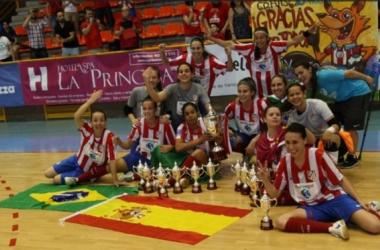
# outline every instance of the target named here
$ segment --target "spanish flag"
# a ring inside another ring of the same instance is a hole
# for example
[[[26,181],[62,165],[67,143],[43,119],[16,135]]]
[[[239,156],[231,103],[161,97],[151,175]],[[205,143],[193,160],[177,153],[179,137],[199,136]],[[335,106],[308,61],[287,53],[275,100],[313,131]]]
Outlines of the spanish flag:
[[[0,207],[22,209],[40,209],[71,212],[77,212],[106,200],[114,196],[126,193],[133,195],[138,194],[138,187],[121,187],[97,185],[79,185],[74,187],[70,187],[65,185],[39,184],[12,197],[0,202]]]
[[[230,225],[249,213],[250,210],[219,206],[201,204],[188,202],[178,201],[166,198],[121,195],[108,200],[83,211],[59,220],[62,224],[64,221],[102,228],[130,234],[189,244],[194,245]]]

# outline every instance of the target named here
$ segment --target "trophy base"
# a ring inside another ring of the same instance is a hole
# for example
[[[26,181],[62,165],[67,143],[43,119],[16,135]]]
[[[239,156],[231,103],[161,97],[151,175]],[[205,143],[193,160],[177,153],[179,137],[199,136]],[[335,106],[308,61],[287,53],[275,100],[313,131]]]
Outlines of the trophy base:
[[[181,185],[178,186],[174,185],[173,189],[173,193],[176,194],[178,194],[183,193],[183,189]]]
[[[237,192],[241,192],[242,186],[244,184],[240,183],[241,184],[237,183],[235,185],[235,191]]]
[[[168,192],[166,188],[159,188],[158,191],[158,197],[161,198],[169,198]]]
[[[261,222],[260,229],[263,230],[272,230],[274,228],[273,225],[272,219],[270,219],[267,221],[261,220]]]
[[[240,194],[241,192],[241,195],[247,196],[245,195],[250,195],[250,188],[248,186],[246,187],[243,186],[241,189]]]
[[[212,183],[208,182],[207,185],[207,190],[213,190],[217,189],[217,186],[215,182],[210,182]]]
[[[144,193],[148,194],[149,193],[153,193],[154,191],[154,189],[152,185],[148,186],[145,186],[144,189]]]
[[[192,188],[192,193],[201,193],[202,191],[202,189],[200,185],[197,186],[193,185]]]

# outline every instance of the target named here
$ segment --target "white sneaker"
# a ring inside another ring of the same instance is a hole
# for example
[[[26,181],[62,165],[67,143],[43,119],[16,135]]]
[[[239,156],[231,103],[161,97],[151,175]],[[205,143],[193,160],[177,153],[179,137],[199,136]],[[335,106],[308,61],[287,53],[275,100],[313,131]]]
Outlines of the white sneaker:
[[[190,185],[190,180],[187,178],[181,178],[179,182],[180,182],[180,184],[184,190],[186,188]]]
[[[371,209],[377,212],[379,212],[380,210],[380,202],[378,201],[371,201],[370,204]]]
[[[341,238],[345,240],[347,240],[350,238],[348,230],[344,220],[340,220],[334,223],[333,223],[332,227],[329,228],[329,231],[333,236]]]
[[[66,185],[73,186],[77,185],[78,179],[75,177],[65,177],[64,180]]]
[[[123,182],[123,181],[128,182],[132,182],[134,179],[134,173],[132,172],[128,172],[124,174],[123,174],[118,177],[118,181]]]

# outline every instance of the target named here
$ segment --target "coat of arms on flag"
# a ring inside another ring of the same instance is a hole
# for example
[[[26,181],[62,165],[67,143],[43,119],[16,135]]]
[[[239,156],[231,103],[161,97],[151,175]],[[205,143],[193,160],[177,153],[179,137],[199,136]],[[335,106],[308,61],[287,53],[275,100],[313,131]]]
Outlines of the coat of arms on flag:
[[[67,217],[60,220],[61,223],[68,222],[97,227],[125,233],[194,245],[237,221],[241,218],[248,214],[251,210],[220,206],[208,205],[173,200],[168,198],[148,197],[125,195],[120,195],[107,200],[75,214]]]

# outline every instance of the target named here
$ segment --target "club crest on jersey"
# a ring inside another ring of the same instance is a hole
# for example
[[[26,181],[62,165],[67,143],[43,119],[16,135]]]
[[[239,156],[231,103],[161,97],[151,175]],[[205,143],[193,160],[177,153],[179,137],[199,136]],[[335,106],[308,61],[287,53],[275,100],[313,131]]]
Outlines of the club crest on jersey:
[[[261,63],[259,66],[260,69],[262,70],[266,70],[266,66],[265,63]]]
[[[156,138],[159,138],[161,134],[161,132],[160,131],[156,131]]]
[[[154,148],[154,143],[153,142],[149,142],[147,143],[147,147],[149,150],[153,150]]]
[[[307,199],[309,199],[311,197],[311,193],[310,193],[309,189],[303,189],[302,191],[301,189],[301,194]]]
[[[251,125],[250,127],[247,123],[244,127],[244,128],[247,132],[251,132]]]
[[[316,174],[314,170],[311,170],[307,172],[307,175],[310,180],[314,181],[316,178]]]
[[[198,98],[198,97],[195,93],[192,98],[194,102],[196,102]]]

